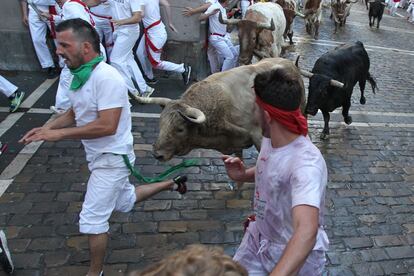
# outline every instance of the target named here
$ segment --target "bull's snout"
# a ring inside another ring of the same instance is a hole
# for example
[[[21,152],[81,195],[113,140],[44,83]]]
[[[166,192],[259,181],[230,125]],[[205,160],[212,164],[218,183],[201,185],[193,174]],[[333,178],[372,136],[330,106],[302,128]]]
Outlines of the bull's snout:
[[[153,151],[152,153],[153,157],[157,159],[159,161],[164,161],[164,157],[163,155]]]
[[[153,144],[153,149],[152,153],[153,157],[157,159],[159,161],[164,161],[166,160],[165,156],[161,151],[157,150],[156,149],[154,145]]]

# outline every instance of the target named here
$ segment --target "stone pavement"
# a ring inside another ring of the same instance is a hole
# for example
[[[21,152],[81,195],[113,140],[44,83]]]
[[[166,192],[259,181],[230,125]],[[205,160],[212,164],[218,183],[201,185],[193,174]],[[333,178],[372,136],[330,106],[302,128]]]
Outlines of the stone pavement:
[[[402,18],[385,15],[380,30],[369,30],[365,8],[359,3],[353,7],[346,26],[334,35],[333,24],[328,18],[329,12],[325,9],[320,38],[317,42],[305,35],[303,23],[298,19],[295,28],[296,43],[295,52],[288,53],[287,57],[293,59],[297,54],[301,55],[301,67],[310,69],[318,57],[341,42],[360,40],[366,45],[371,61],[371,72],[376,78],[380,89],[375,96],[368,85],[366,91],[367,103],[364,107],[359,104],[359,91],[355,88],[351,110],[354,122],[350,127],[343,124],[340,113],[332,114],[330,140],[322,141],[318,138],[323,126],[321,114],[310,120],[311,138],[325,156],[329,171],[326,207],[326,228],[331,242],[327,266],[331,275],[414,275],[414,98],[413,94],[414,50],[414,28]],[[132,212],[125,214],[115,212],[111,219],[110,240],[106,258],[105,275],[122,275],[129,271],[141,268],[188,244],[199,243],[222,246],[229,255],[233,255],[243,235],[241,222],[251,211],[253,184],[247,183],[239,190],[232,190],[218,153],[210,150],[195,150],[188,156],[176,158],[165,164],[157,162],[151,155],[151,146],[158,134],[158,108],[138,105],[133,111],[146,113],[133,116],[133,131],[137,158],[136,167],[148,176],[162,172],[167,166],[176,164],[185,158],[198,158],[202,164],[198,167],[187,169],[189,180],[189,192],[183,196],[173,192],[163,192],[154,198],[136,206]],[[78,232],[78,218],[88,177],[88,171],[80,141],[62,141],[54,143],[47,142],[42,144],[0,198],[0,227],[6,230],[17,271],[14,275],[84,275],[89,261],[87,239]],[[44,109],[53,101],[54,84],[34,106],[38,110],[26,111],[13,128],[2,134],[1,139],[10,141],[11,153],[1,156],[0,167],[2,172],[23,148],[12,141],[26,130],[48,120],[50,116]],[[184,88],[175,80],[161,79],[158,95],[178,96]],[[20,86],[32,82],[36,88],[43,76],[31,74],[28,78],[18,81]],[[246,163],[254,165],[257,153],[253,148],[245,152]],[[8,118],[6,113],[0,113],[1,119]]]

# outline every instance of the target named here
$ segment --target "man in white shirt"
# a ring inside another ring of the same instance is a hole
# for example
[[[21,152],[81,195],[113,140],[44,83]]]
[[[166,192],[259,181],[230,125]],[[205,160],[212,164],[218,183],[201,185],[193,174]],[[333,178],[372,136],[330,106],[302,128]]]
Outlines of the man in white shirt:
[[[141,6],[139,0],[88,0],[83,1],[90,7],[96,6],[107,1],[110,7],[112,19],[115,29],[113,34],[114,44],[110,58],[112,67],[113,66],[120,72],[124,79],[130,92],[135,95],[140,95],[145,97],[149,97],[154,92],[154,88],[147,85],[139,68],[134,59],[133,53],[133,49],[138,39],[140,31],[139,28],[139,22],[141,21],[143,11]],[[134,81],[138,84],[139,91],[135,88]]]
[[[208,42],[208,38],[206,42],[207,48],[207,56],[210,66],[210,70],[212,74],[218,72],[220,72],[223,58],[219,56],[215,48],[211,46]],[[187,7],[181,13],[185,16],[191,16],[199,13],[203,13],[213,4],[217,2],[217,0],[206,0],[204,4],[200,6],[195,8]]]
[[[93,19],[95,23],[95,28],[99,34],[101,43],[105,42],[104,45],[108,58],[110,55],[114,44],[113,37],[114,26],[112,22],[111,23],[112,18],[109,3],[105,2],[97,6],[89,8],[92,15]]]
[[[56,29],[58,42],[57,53],[65,58],[66,65],[71,69],[74,76],[71,84],[70,99],[73,106],[67,112],[42,127],[31,129],[19,142],[27,144],[36,141],[57,141],[65,139],[81,139],[86,153],[86,157],[91,174],[87,185],[87,189],[79,221],[80,232],[88,235],[91,262],[87,276],[103,275],[103,264],[108,238],[109,225],[108,220],[114,210],[128,212],[133,208],[135,203],[142,201],[164,190],[172,190],[174,183],[173,179],[166,181],[134,187],[129,181],[128,177],[130,172],[123,160],[124,157],[133,163],[135,159],[133,148],[133,138],[131,132],[131,118],[127,88],[119,72],[111,66],[103,62],[100,55],[99,36],[94,28],[83,20],[79,19],[64,20]]]
[[[223,64],[221,70],[221,71],[225,71],[230,69],[234,67],[236,62],[237,56],[237,50],[235,50],[233,45],[231,41],[226,36],[226,25],[219,22],[219,13],[220,11],[224,19],[227,19],[226,11],[225,8],[227,5],[228,0],[219,0],[210,6],[204,14],[200,15],[200,21],[206,20],[208,17],[209,21],[209,44],[214,47],[218,54],[224,58]]]
[[[29,0],[31,4],[27,8],[27,2],[23,0],[20,1],[22,13],[22,18],[24,23],[29,26],[30,33],[37,57],[42,68],[47,71],[47,77],[51,79],[59,75],[58,71],[55,67],[53,59],[50,51],[48,47],[46,42],[46,38],[47,28],[49,28],[53,37],[54,33],[54,23],[49,21],[47,18],[43,18],[35,11],[44,12],[52,12],[56,3],[54,0]]]
[[[171,13],[168,0],[140,0],[140,4],[144,7],[142,20],[144,28],[144,35],[139,44],[136,53],[146,75],[149,80],[153,80],[154,78],[152,68],[161,70],[177,72],[182,74],[183,80],[186,85],[189,83],[191,72],[191,66],[183,63],[177,64],[167,61],[161,60],[162,49],[167,40],[167,33],[165,29],[165,26],[161,20],[160,9],[160,4],[166,8],[166,12],[168,25],[172,31],[177,32],[177,31],[171,21]]]

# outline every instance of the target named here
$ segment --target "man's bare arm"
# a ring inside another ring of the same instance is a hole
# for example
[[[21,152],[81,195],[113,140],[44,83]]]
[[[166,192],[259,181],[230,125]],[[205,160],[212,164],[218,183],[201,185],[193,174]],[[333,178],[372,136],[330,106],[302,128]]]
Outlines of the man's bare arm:
[[[129,25],[138,23],[142,20],[143,14],[141,11],[137,11],[132,13],[132,17],[120,20],[111,20],[114,24],[118,26],[125,25]]]
[[[319,216],[319,209],[315,207],[307,205],[299,205],[294,207],[292,211],[294,232],[285,249],[278,263],[269,276],[289,276],[297,275],[313,248],[315,244],[318,230]]]
[[[122,108],[113,108],[108,110],[98,111],[98,118],[94,121],[83,126],[64,128],[55,128],[63,125],[70,122],[68,121],[70,120],[62,119],[54,123],[52,122],[44,127],[33,129],[26,134],[19,142],[26,144],[37,141],[57,141],[65,139],[93,139],[116,134],[116,130],[117,130]]]

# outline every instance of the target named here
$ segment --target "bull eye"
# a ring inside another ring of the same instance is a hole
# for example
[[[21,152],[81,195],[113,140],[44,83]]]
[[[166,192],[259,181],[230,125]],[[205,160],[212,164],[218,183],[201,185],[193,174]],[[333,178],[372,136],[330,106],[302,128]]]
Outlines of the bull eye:
[[[182,127],[177,127],[176,132],[178,133],[182,133],[186,130]]]

